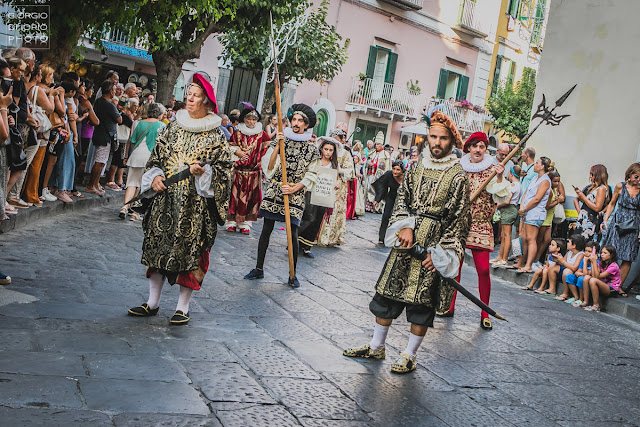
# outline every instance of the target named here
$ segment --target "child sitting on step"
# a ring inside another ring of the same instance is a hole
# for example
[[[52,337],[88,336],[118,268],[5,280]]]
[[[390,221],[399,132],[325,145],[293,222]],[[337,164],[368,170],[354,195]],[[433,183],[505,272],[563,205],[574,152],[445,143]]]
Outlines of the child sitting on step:
[[[534,286],[538,279],[541,279],[541,283],[539,287],[535,292],[539,294],[550,294],[555,295],[555,292],[552,293],[548,290],[544,290],[547,284],[550,269],[555,269],[556,275],[560,268],[554,260],[551,254],[555,254],[561,256],[564,250],[564,243],[559,239],[553,239],[548,246],[548,254],[547,259],[543,267],[536,270],[528,286],[521,288],[524,290],[533,290]]]
[[[601,249],[600,256],[600,262],[597,261],[597,255],[592,253],[587,261],[591,264],[592,274],[585,276],[584,281],[585,299],[589,299],[589,293],[591,293],[593,300],[593,305],[584,308],[585,310],[599,312],[600,308],[599,300],[601,296],[617,296],[622,286],[620,269],[617,263],[617,253],[615,248],[611,245],[606,245]]]
[[[588,241],[585,247],[585,255],[580,263],[578,270],[574,274],[567,274],[566,281],[569,286],[577,286],[579,293],[579,300],[573,301],[572,306],[577,307],[586,307],[589,302],[585,299],[583,285],[584,277],[591,274],[591,265],[587,260],[592,253],[597,255],[600,251],[600,245],[594,241]]]
[[[566,283],[566,276],[576,271],[584,255],[584,250],[586,243],[585,238],[579,234],[574,234],[569,239],[567,243],[567,251],[564,257],[557,255],[552,255],[553,258],[560,267],[559,272],[549,271],[549,290],[555,293],[558,277],[559,275],[564,284],[564,290],[562,294],[556,297],[557,300],[565,301],[571,303],[579,299],[577,288],[571,289]],[[570,291],[573,296],[570,299]]]

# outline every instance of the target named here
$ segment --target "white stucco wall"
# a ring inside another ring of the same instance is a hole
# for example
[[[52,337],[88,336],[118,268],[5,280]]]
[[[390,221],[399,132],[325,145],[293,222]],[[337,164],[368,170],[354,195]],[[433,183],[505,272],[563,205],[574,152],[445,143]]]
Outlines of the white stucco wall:
[[[622,181],[627,166],[639,160],[640,106],[640,90],[637,83],[637,72],[640,68],[640,51],[637,46],[640,36],[640,26],[636,23],[640,12],[640,2],[636,0],[603,1],[599,0],[565,0],[552,2],[542,58],[538,76],[538,83],[534,106],[541,101],[544,92],[548,104],[552,103],[574,84],[579,84],[568,100],[557,112],[570,115],[558,127],[542,126],[531,139],[528,145],[534,147],[538,155],[547,155],[555,162],[569,196],[574,196],[571,185],[581,187],[587,184],[590,165],[601,163],[608,168],[611,184]]]

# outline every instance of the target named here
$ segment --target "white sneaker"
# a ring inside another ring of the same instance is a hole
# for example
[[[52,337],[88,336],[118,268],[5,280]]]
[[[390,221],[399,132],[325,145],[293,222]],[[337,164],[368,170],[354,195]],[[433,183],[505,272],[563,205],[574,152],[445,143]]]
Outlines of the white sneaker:
[[[543,267],[543,265],[538,261],[537,261],[531,265],[533,266],[531,267],[533,271],[544,268]]]
[[[45,187],[42,191],[42,197],[43,197],[45,201],[57,201],[58,199],[57,197],[52,194],[51,193],[48,189],[48,188]]]

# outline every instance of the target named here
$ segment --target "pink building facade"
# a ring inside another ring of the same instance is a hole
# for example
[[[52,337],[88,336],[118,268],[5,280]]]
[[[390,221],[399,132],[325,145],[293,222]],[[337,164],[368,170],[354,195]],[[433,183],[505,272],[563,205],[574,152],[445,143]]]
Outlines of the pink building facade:
[[[350,39],[348,59],[341,72],[330,82],[302,82],[296,87],[294,100],[314,106],[320,121],[314,130],[317,135],[325,135],[338,124],[345,123],[354,140],[361,140],[364,144],[382,130],[386,143],[406,151],[415,140],[413,132],[405,132],[410,126],[413,131],[423,115],[441,100],[466,100],[482,107],[488,83],[492,47],[490,34],[495,32],[500,4],[499,0],[487,0],[477,3],[472,0],[384,0],[333,0],[330,4],[327,20],[343,38]]]

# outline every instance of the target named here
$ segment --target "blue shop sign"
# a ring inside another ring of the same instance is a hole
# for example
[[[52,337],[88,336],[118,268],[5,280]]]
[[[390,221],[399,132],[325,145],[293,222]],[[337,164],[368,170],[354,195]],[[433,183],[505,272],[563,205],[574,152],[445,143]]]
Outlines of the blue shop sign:
[[[104,45],[105,48],[110,51],[126,55],[136,57],[152,60],[152,56],[148,54],[145,50],[134,48],[129,46],[125,46],[108,42],[105,42]]]

